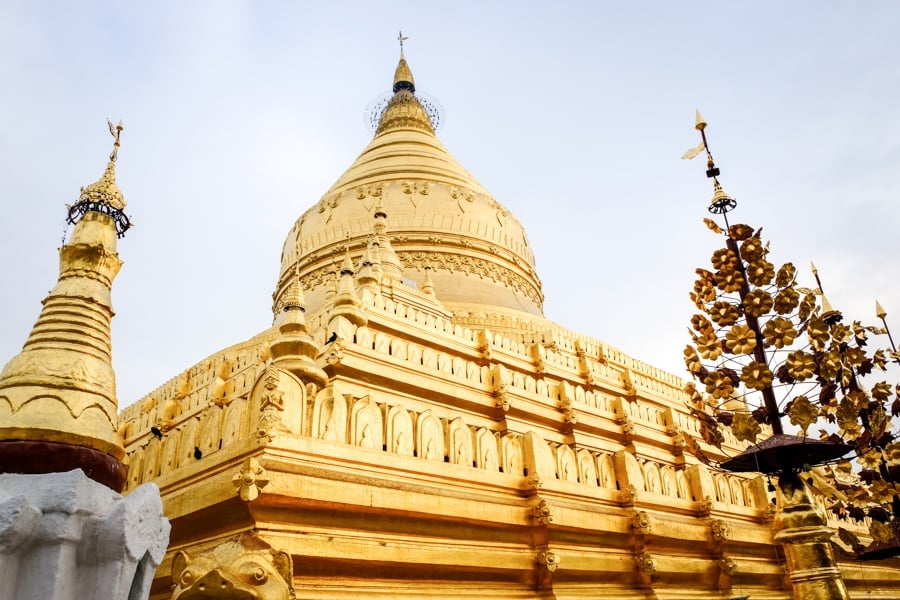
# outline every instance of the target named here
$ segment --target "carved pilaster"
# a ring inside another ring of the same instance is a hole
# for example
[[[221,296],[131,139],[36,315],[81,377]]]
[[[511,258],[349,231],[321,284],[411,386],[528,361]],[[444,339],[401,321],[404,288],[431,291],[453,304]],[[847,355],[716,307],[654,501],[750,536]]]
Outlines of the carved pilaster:
[[[490,362],[492,358],[491,346],[492,342],[492,336],[489,330],[485,329],[482,329],[477,331],[477,344],[476,348],[479,352],[484,363]]]
[[[546,367],[545,363],[546,353],[544,347],[539,343],[534,343],[529,346],[529,352],[536,374],[543,374]]]
[[[573,425],[577,423],[578,419],[573,400],[574,395],[572,391],[571,386],[568,382],[563,381],[559,384],[558,388],[559,408],[562,413],[564,422]]]
[[[510,409],[511,401],[509,390],[510,383],[511,383],[509,374],[503,365],[496,364],[491,370],[492,389],[491,392],[497,401],[497,407],[501,409],[505,414]]]

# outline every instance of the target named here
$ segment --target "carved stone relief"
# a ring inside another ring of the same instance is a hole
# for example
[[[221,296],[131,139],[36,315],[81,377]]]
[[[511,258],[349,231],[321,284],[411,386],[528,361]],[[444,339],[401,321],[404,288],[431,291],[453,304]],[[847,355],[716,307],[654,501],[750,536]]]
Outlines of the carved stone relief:
[[[449,423],[450,459],[453,463],[463,466],[473,466],[472,437],[471,432],[460,417],[458,417]]]
[[[372,398],[367,396],[359,400],[354,404],[351,418],[352,436],[352,443],[363,448],[381,450],[383,446],[383,433],[382,414],[379,407]]]
[[[417,423],[417,432],[418,442],[417,446],[418,456],[430,460],[443,461],[445,455],[443,429],[440,420],[429,410],[420,414]]]
[[[173,559],[171,576],[173,584],[172,600],[201,600],[209,598],[252,598],[260,600],[292,600],[296,597],[293,587],[293,570],[291,556],[285,552],[275,551],[265,542],[254,534],[241,534],[214,547],[193,555],[183,551],[177,552]]]
[[[395,406],[390,409],[388,417],[388,427],[389,451],[401,455],[410,456],[414,456],[414,443],[412,419],[408,411],[404,408],[400,406]]]

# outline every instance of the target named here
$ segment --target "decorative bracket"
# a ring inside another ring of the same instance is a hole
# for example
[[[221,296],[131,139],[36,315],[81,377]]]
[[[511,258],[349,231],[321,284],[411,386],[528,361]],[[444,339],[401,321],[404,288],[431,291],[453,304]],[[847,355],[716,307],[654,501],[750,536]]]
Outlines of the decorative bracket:
[[[649,578],[651,578],[655,576],[657,572],[657,562],[654,556],[650,553],[645,551],[635,555],[635,560],[636,566],[639,572]]]
[[[548,571],[552,573],[557,569],[560,563],[560,559],[559,555],[552,551],[548,550],[544,550],[538,554],[537,560],[541,565],[545,566]]]
[[[242,465],[239,472],[233,476],[232,482],[237,489],[237,493],[243,501],[253,501],[258,497],[262,488],[266,487],[269,483],[268,473],[255,458],[248,458]]]
[[[635,532],[643,535],[647,535],[651,533],[652,529],[652,521],[650,515],[645,511],[637,511],[632,518],[632,525],[635,530]]]
[[[535,520],[536,524],[548,525],[553,522],[553,516],[549,505],[545,499],[541,499],[539,503],[532,507],[532,514]]]

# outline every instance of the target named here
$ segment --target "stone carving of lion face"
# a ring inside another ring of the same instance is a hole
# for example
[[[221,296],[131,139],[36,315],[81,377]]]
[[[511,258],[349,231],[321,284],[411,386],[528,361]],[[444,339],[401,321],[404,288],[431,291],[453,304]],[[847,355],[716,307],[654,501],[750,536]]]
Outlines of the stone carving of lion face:
[[[243,534],[204,551],[193,557],[182,551],[175,555],[172,566],[172,577],[175,587],[171,600],[295,600],[292,581],[293,575],[291,556],[285,552],[275,551],[264,541],[253,534]]]

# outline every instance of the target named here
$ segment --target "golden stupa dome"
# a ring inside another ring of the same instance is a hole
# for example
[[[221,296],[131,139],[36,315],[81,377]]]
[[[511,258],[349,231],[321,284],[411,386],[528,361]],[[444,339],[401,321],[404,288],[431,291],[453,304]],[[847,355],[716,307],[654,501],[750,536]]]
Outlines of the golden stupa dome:
[[[393,93],[380,116],[374,138],[353,163],[320,200],[297,220],[284,243],[280,277],[274,296],[276,307],[298,273],[311,313],[323,302],[347,246],[355,259],[377,242],[376,221],[380,222],[392,250],[386,258],[385,273],[421,288],[428,272],[436,296],[449,310],[488,313],[512,310],[542,317],[543,297],[534,259],[522,225],[448,153],[436,136],[428,111],[416,96],[413,76],[403,55],[394,76]]]

